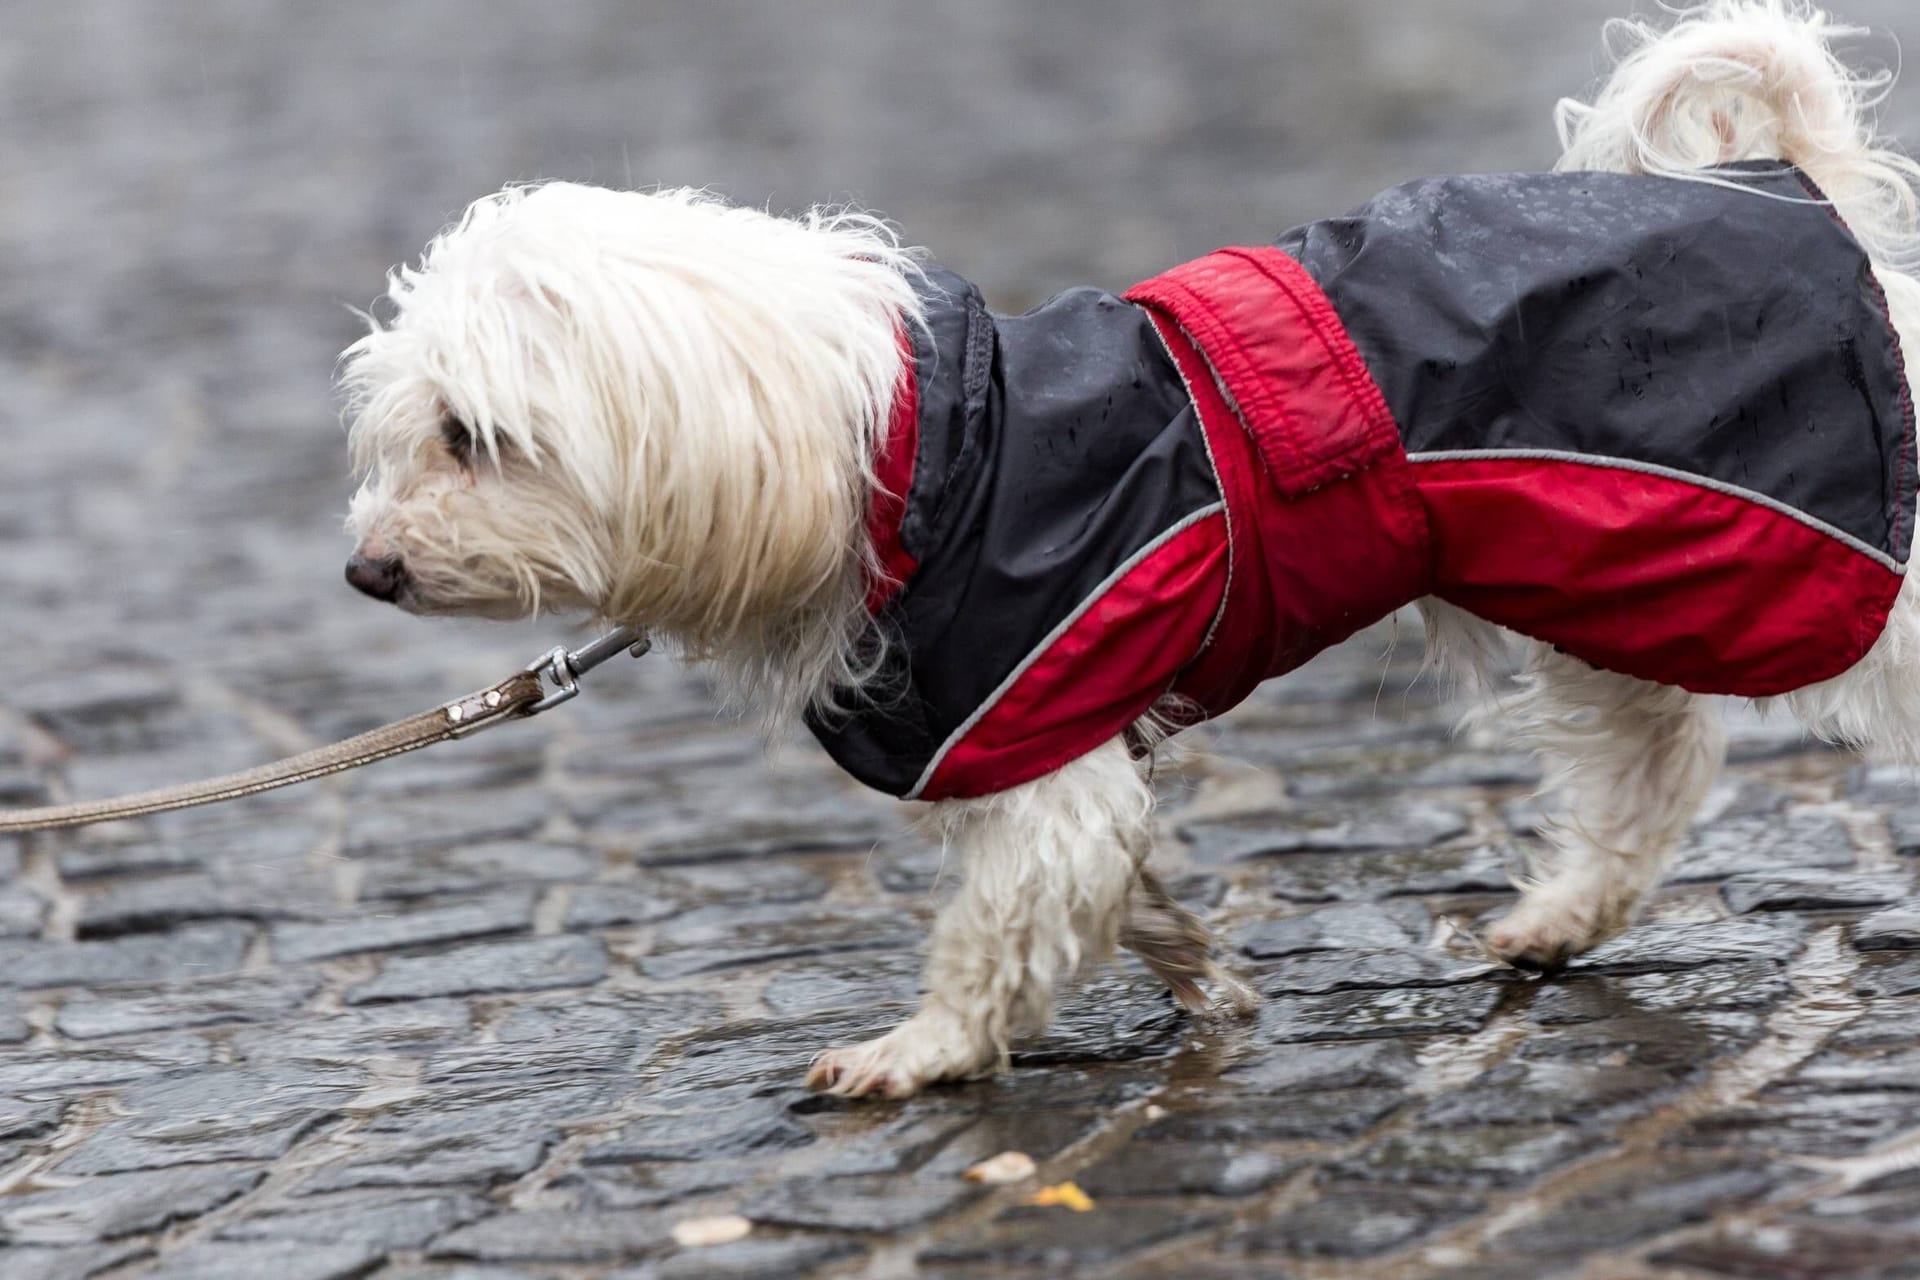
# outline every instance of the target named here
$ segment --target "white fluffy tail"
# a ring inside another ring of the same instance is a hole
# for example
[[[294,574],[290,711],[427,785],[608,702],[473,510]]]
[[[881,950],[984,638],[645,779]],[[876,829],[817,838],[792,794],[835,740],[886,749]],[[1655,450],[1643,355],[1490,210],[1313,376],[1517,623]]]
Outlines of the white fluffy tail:
[[[1555,112],[1564,152],[1557,168],[1683,175],[1742,160],[1780,158],[1799,166],[1823,189],[1881,271],[1913,273],[1920,265],[1920,165],[1876,136],[1873,112],[1892,82],[1891,71],[1853,72],[1832,52],[1831,41],[1863,34],[1796,0],[1712,0],[1663,31],[1637,20],[1616,20],[1607,27],[1608,46],[1619,53],[1618,65],[1592,104],[1563,99]]]

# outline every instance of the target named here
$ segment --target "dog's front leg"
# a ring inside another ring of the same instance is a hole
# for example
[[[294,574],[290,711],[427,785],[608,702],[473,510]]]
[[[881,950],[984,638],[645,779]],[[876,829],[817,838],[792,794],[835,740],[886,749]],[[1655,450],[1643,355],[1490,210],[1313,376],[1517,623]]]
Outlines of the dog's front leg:
[[[912,1018],[877,1040],[820,1054],[808,1075],[808,1086],[842,1095],[906,1097],[933,1081],[981,1074],[1005,1063],[1011,1037],[1046,1025],[1057,986],[1110,955],[1127,914],[1129,891],[1150,844],[1153,795],[1118,739],[1040,779],[986,798],[939,803],[931,820],[963,864],[963,886],[939,914],[933,930],[922,1006]]]
[[[1521,692],[1501,701],[1501,709],[1549,767],[1543,791],[1554,792],[1553,812],[1541,831],[1549,846],[1519,903],[1487,932],[1485,941],[1496,954],[1519,967],[1551,970],[1624,928],[1659,880],[1720,768],[1726,736],[1716,704],[1682,690],[1595,669],[1563,654],[1541,648],[1521,680]]]

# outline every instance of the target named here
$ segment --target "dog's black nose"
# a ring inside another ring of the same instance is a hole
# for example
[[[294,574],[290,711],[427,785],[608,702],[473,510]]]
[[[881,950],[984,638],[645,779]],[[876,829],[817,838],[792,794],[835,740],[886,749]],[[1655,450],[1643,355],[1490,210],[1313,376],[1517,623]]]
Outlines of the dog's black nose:
[[[391,602],[398,599],[407,582],[407,575],[402,560],[396,556],[369,558],[356,554],[347,561],[345,575],[347,582],[362,593],[379,600]]]

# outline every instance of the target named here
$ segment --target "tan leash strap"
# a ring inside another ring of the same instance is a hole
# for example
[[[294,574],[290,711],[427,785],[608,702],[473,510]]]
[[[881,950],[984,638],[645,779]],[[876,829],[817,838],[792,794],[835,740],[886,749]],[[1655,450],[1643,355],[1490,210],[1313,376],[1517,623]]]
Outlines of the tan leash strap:
[[[136,817],[243,797],[341,772],[538,713],[576,696],[579,676],[624,649],[638,656],[647,650],[646,636],[623,628],[574,653],[558,647],[504,681],[428,711],[344,740],[261,766],[202,781],[102,800],[0,811],[0,834],[57,829]]]

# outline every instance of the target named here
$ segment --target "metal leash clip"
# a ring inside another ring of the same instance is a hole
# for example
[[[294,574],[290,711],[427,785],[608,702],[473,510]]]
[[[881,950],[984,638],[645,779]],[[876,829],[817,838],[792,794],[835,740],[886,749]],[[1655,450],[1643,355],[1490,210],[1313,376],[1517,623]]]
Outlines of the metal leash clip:
[[[579,694],[579,678],[624,650],[638,659],[650,650],[651,640],[646,632],[631,628],[618,628],[573,651],[558,645],[523,669],[540,677],[543,683],[554,686],[545,696],[527,706],[521,714],[522,718],[534,715],[571,700]]]

